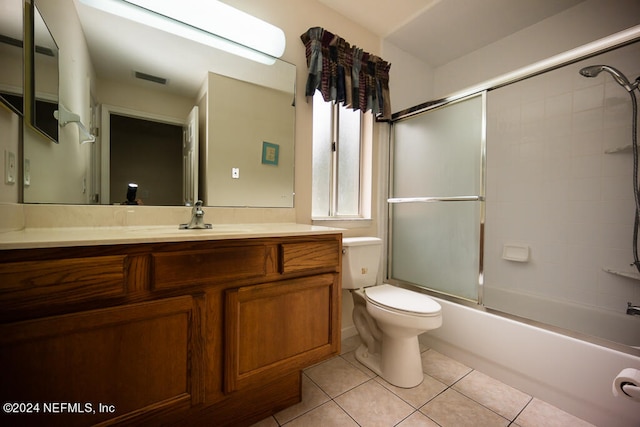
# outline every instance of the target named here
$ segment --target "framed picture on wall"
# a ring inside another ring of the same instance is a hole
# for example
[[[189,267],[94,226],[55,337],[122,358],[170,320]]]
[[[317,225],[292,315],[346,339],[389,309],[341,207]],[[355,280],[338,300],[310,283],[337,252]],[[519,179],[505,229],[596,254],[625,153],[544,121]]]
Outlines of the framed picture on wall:
[[[279,145],[271,143],[264,141],[262,149],[262,164],[278,165],[279,149]]]

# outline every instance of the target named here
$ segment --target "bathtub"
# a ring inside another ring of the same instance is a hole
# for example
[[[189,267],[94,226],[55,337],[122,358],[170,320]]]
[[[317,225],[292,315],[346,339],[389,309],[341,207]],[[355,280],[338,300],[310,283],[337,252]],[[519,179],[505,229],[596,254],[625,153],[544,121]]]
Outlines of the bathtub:
[[[569,301],[561,301],[515,291],[484,286],[484,305],[500,312],[515,314],[520,317],[556,326],[560,328],[599,338],[632,347],[640,348],[640,316],[633,316],[573,303]]]
[[[640,368],[640,356],[608,347],[579,339],[508,318],[503,316],[434,297],[441,304],[443,312],[443,324],[441,328],[421,335],[420,340],[427,346],[518,389],[598,426],[615,427],[640,427],[640,403],[619,397],[614,397],[612,393],[612,381],[623,368]]]

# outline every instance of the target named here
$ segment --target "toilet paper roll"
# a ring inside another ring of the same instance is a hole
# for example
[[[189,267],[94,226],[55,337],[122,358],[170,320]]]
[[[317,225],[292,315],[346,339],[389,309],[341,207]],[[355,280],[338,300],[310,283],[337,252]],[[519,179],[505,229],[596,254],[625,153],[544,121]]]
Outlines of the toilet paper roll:
[[[613,384],[613,395],[617,397],[620,396],[640,402],[640,370],[631,368],[625,368],[615,377]]]

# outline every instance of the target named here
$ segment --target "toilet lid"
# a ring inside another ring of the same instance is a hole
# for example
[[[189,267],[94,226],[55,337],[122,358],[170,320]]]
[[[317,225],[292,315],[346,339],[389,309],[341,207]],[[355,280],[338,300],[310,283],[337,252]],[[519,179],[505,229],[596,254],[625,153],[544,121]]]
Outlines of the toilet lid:
[[[391,285],[385,284],[382,285],[365,288],[365,294],[368,299],[375,304],[390,308],[390,309],[413,313],[425,316],[436,315],[440,314],[441,308],[440,304],[426,295]]]

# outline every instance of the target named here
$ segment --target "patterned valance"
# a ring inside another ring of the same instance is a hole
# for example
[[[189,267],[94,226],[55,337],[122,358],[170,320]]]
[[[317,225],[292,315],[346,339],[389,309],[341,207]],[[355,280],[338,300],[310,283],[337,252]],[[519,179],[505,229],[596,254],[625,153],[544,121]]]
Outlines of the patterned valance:
[[[320,90],[325,101],[335,101],[355,110],[370,111],[379,119],[389,120],[391,116],[391,111],[389,91],[389,74],[390,64],[378,57],[350,44],[340,37],[320,27],[312,27],[300,37],[305,46],[307,63],[309,70],[305,92],[306,96],[313,96],[316,90]]]

